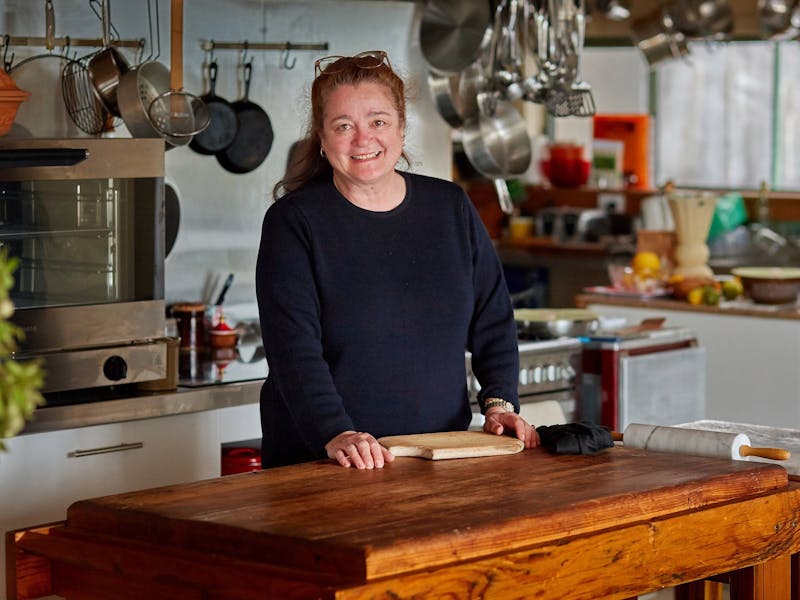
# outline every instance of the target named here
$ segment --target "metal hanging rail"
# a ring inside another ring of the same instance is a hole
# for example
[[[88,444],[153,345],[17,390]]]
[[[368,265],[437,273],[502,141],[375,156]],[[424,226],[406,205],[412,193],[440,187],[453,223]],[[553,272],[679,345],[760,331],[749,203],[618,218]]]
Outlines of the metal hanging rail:
[[[74,47],[104,47],[103,40],[99,38],[74,38],[66,36],[53,38],[51,42],[56,46],[65,48]],[[0,35],[0,48],[7,46],[35,46],[48,47],[48,40],[44,37],[21,37],[4,35]],[[139,48],[143,48],[145,43],[144,39],[137,40],[112,40],[111,45],[116,47]]]
[[[221,42],[213,40],[205,40],[201,42],[201,48],[206,51],[223,50],[278,50],[282,51],[305,50],[328,50],[329,46],[328,42],[320,43],[294,43],[289,41],[283,42],[250,42],[246,40],[238,42]]]

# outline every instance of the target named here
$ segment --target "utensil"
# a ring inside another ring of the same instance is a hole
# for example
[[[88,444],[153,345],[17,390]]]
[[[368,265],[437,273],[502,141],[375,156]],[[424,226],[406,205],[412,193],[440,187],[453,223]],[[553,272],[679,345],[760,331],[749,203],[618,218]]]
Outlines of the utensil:
[[[117,99],[117,92],[121,76],[130,70],[129,64],[120,51],[111,46],[110,27],[110,13],[109,0],[102,0],[101,11],[103,49],[91,56],[88,60],[87,69],[89,78],[94,92],[107,111],[116,116],[121,117]]]
[[[582,337],[592,334],[597,328],[599,324],[598,315],[591,311],[580,309],[522,309],[514,309],[514,316],[517,326],[518,333],[523,337],[529,339],[550,339],[562,337]]]
[[[735,460],[747,460],[749,456],[753,456],[775,460],[787,460],[792,456],[788,450],[780,448],[751,447],[748,435],[732,433],[632,423],[625,428],[624,433],[612,432],[612,438],[616,441],[623,441],[625,446],[650,450],[700,456],[724,458]]]
[[[199,98],[208,109],[210,122],[207,128],[193,136],[189,145],[192,150],[205,155],[212,155],[227,148],[235,138],[238,126],[235,112],[230,102],[216,94],[216,84],[218,69],[216,61],[212,60],[208,66],[209,80],[209,92]]]
[[[521,175],[527,170],[530,164],[532,150],[525,120],[509,101],[495,98],[485,91],[478,94],[479,111],[477,115],[465,121],[462,131],[462,142],[464,151],[473,167],[483,175],[492,180],[505,179]],[[503,211],[510,211],[513,207],[503,191],[505,184],[501,186],[494,182]]]
[[[481,1],[439,0],[428,0],[420,27],[420,47],[427,62],[435,70],[444,74],[456,74],[474,62],[480,55],[485,36],[490,25],[490,12],[489,3]]]
[[[184,145],[189,143],[194,135],[204,130],[210,122],[210,115],[204,102],[196,96],[183,90],[183,0],[171,0],[171,23],[170,84],[169,89],[156,96],[147,108],[147,114],[156,129],[173,145]]]
[[[234,275],[233,273],[229,273],[217,298],[215,304],[217,307],[221,306],[228,291],[231,286],[233,281]]]
[[[228,171],[239,174],[249,172],[257,168],[266,158],[272,146],[274,135],[270,120],[266,112],[257,104],[249,100],[249,95],[252,72],[252,60],[244,65],[244,97],[232,104],[237,117],[237,131],[233,141],[228,147],[216,154],[219,164]]]
[[[524,443],[517,438],[476,431],[453,431],[447,432],[401,435],[380,437],[377,441],[389,450],[396,456],[405,456],[425,458],[431,460],[480,457],[513,454],[520,452],[524,447]]]

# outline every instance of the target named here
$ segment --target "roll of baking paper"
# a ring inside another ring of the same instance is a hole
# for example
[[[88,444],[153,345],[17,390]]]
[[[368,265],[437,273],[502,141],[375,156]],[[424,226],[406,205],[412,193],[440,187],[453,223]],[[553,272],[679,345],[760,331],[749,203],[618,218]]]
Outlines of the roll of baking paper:
[[[641,448],[657,451],[740,460],[748,460],[749,457],[740,455],[740,447],[751,445],[748,435],[730,433],[631,423],[626,428],[623,435],[624,446]]]

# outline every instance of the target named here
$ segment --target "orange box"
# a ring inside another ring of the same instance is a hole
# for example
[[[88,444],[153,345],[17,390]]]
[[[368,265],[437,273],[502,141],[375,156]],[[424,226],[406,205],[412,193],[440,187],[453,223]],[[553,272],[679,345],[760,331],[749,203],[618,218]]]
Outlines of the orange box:
[[[631,180],[630,187],[636,189],[650,189],[649,172],[649,138],[650,114],[598,114],[593,117],[594,138],[614,140],[618,140],[624,142],[623,169],[624,178]]]

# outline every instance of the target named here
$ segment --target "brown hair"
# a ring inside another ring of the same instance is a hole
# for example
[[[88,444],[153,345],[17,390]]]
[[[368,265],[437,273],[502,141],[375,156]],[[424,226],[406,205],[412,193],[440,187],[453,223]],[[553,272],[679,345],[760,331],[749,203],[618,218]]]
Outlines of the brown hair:
[[[321,154],[320,133],[323,127],[324,109],[331,92],[342,85],[357,85],[363,83],[376,83],[385,86],[404,128],[406,123],[406,95],[404,82],[393,70],[387,61],[376,67],[363,68],[359,63],[360,59],[359,55],[351,57],[342,57],[330,64],[315,77],[311,91],[311,115],[306,137],[293,145],[284,176],[273,188],[273,198],[277,199],[284,194],[295,190],[314,180],[331,176],[332,169],[328,161]],[[400,157],[410,166],[409,158],[404,149]]]

